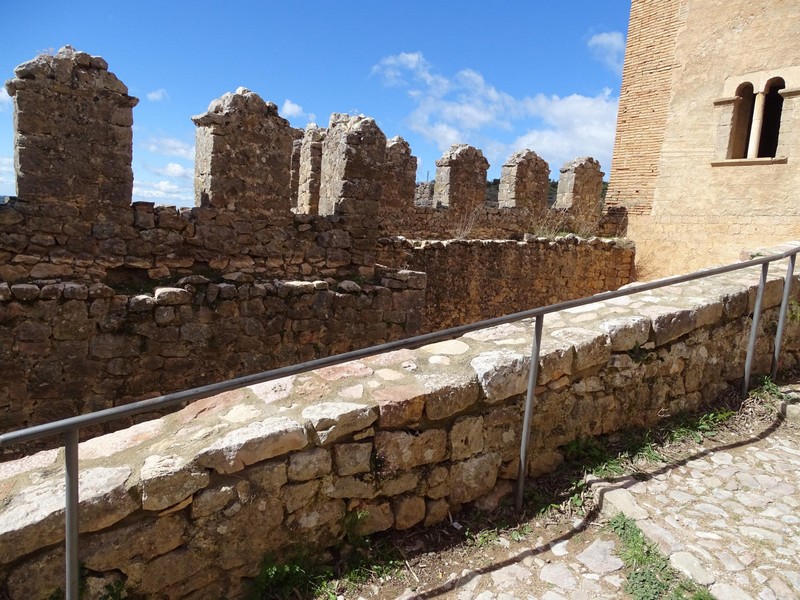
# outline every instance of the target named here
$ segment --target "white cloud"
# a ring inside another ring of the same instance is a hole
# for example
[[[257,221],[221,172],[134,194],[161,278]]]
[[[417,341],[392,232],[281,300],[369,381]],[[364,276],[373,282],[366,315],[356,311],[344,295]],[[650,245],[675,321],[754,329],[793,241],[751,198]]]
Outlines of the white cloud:
[[[0,87],[0,113],[11,109],[13,102],[12,98],[3,87]]]
[[[588,45],[594,57],[612,70],[616,75],[621,75],[622,71],[625,51],[625,41],[623,33],[616,31],[595,34],[588,40]]]
[[[313,122],[316,118],[314,113],[307,113],[303,110],[302,106],[288,99],[286,99],[283,104],[280,111],[281,115],[289,119],[301,119],[305,118],[307,122]]]
[[[190,184],[183,185],[179,185],[170,181],[162,180],[154,182],[148,181],[140,181],[135,178],[133,189],[133,201],[143,201],[169,203],[180,205],[189,205],[193,204],[193,191]]]
[[[286,99],[283,104],[281,109],[281,113],[286,117],[296,117],[303,116],[304,112],[301,105],[295,103],[288,99]]]
[[[145,145],[146,150],[166,156],[171,156],[193,160],[195,152],[194,146],[177,139],[168,137],[163,137],[159,138],[152,138],[147,141]]]
[[[146,94],[147,99],[154,102],[159,101],[165,100],[169,98],[167,91],[163,88],[161,88],[150,92]]]
[[[534,96],[516,97],[493,86],[478,72],[472,69],[464,69],[449,77],[437,74],[421,53],[415,52],[386,57],[372,68],[372,73],[380,75],[386,85],[406,88],[409,97],[414,106],[407,118],[409,128],[437,146],[442,152],[455,143],[469,143],[481,148],[492,165],[499,165],[513,152],[522,148],[531,148],[547,160],[555,177],[561,164],[578,156],[592,155],[608,170],[613,144],[618,100],[607,88],[594,97],[575,94],[564,96],[538,94]]]
[[[173,162],[171,162],[162,167],[147,167],[150,171],[161,176],[179,178],[191,178],[193,175],[193,169]]]
[[[0,174],[10,174],[14,173],[13,159],[9,157],[0,156]]]

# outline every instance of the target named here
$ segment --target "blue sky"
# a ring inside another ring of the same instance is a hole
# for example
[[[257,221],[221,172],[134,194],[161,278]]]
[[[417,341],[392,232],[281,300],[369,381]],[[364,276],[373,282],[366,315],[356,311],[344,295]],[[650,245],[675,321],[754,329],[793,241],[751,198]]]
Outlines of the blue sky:
[[[66,44],[106,59],[110,68],[141,101],[134,111],[134,199],[181,205],[193,205],[192,179],[195,127],[189,117],[204,112],[212,100],[243,85],[279,106],[279,112],[298,128],[312,121],[325,127],[332,111],[373,116],[388,137],[399,135],[408,140],[418,160],[418,179],[433,178],[436,159],[453,143],[469,143],[481,148],[491,164],[489,178],[498,177],[503,161],[514,151],[527,146],[548,160],[553,179],[564,162],[580,155],[593,155],[609,173],[630,0],[459,0],[318,0],[270,2],[111,0],[97,1],[3,0],[0,30],[0,77],[12,78],[14,67],[43,51],[54,51]],[[14,195],[12,120],[12,102],[3,89],[0,93],[0,195]]]

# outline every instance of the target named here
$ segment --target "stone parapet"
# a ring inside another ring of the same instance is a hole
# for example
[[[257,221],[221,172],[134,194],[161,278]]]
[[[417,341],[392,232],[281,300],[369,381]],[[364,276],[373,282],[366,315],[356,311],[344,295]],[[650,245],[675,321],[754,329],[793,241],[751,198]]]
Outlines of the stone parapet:
[[[288,121],[278,115],[277,105],[264,101],[259,95],[240,87],[233,93],[227,93],[210,104],[207,112],[192,118],[196,126],[195,191],[195,202],[197,206],[237,212],[244,217],[248,213],[255,214],[268,210],[289,211],[291,194],[292,150],[295,134]]]
[[[118,577],[130,594],[180,599],[240,594],[246,579],[256,575],[263,555],[288,552],[299,545],[312,550],[334,545],[346,535],[435,524],[471,502],[486,507],[497,489],[508,491],[518,470],[520,433],[533,327],[529,320],[474,332],[453,340],[377,356],[245,388],[195,402],[179,412],[82,443],[81,448],[81,559],[88,582],[98,588]],[[577,439],[655,423],[659,419],[698,407],[741,377],[759,268],[755,268],[563,311],[546,317],[527,465],[532,477],[557,468],[563,458],[563,446]],[[0,566],[11,600],[45,597],[63,584],[63,455],[52,450],[0,465]],[[771,337],[782,292],[783,264],[772,267],[764,298],[765,313],[754,364],[757,373],[770,368]],[[783,366],[794,366],[800,346],[800,324],[789,322],[784,343]]]
[[[372,118],[335,113],[331,117],[322,148],[322,152],[319,215],[345,214],[376,215],[382,195],[382,185],[387,141],[385,136]]]
[[[326,280],[309,281],[259,280],[244,272],[232,273],[212,281],[201,275],[190,276],[171,286],[138,293],[116,291],[107,285],[76,282],[0,285],[0,381],[5,408],[0,414],[0,430],[6,431],[218,381],[420,334],[425,300],[425,273],[381,268],[372,283]]]
[[[560,175],[554,209],[566,211],[574,220],[574,227],[576,231],[585,231],[596,232],[601,219],[603,207],[602,192],[602,185],[604,173],[600,170],[600,163],[591,157],[579,157],[565,164],[560,170]]]
[[[454,144],[436,163],[436,173],[433,202],[435,206],[445,206],[457,212],[467,214],[484,205],[486,194],[486,175],[489,165],[481,150],[467,144]]]
[[[66,46],[53,55],[41,55],[15,68],[15,77],[6,83],[6,89],[14,101],[14,140],[18,195],[47,208],[52,217],[61,221],[125,221],[130,218],[129,207],[132,194],[132,110],[139,100],[128,95],[128,88],[109,70],[105,60]]]
[[[498,208],[528,208],[535,216],[542,217],[547,209],[547,197],[549,186],[550,169],[548,163],[531,150],[525,149],[513,153],[502,166],[498,195]]]
[[[585,240],[572,235],[549,239],[526,235],[523,241],[499,240],[460,240],[426,241],[397,238],[385,241],[378,260],[395,267],[424,270],[428,276],[424,325],[424,330],[432,331],[491,318],[618,288],[633,281],[635,252],[632,245],[624,241],[596,238]]]

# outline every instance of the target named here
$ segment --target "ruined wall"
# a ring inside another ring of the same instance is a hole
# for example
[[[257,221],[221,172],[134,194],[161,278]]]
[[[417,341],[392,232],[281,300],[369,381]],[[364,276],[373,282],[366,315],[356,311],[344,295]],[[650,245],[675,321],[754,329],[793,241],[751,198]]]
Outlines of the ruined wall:
[[[418,275],[413,286],[395,272],[405,261],[407,247],[387,239],[394,235],[522,238],[532,221],[524,208],[493,209],[477,203],[468,211],[411,207],[415,161],[405,140],[387,139],[371,118],[334,115],[327,131],[310,126],[302,135],[279,116],[275,105],[242,88],[211,103],[208,112],[197,117],[196,208],[179,208],[130,201],[130,189],[102,187],[113,179],[106,171],[120,166],[123,183],[130,174],[131,108],[135,102],[99,58],[67,49],[20,66],[8,87],[15,94],[20,190],[29,192],[0,205],[0,357],[7,366],[0,375],[0,423],[10,429],[142,397],[411,335],[421,330],[423,303],[442,300],[441,310],[429,305],[428,314],[450,311],[453,297],[486,305],[464,282],[489,282],[495,259],[512,266],[516,243],[494,250],[438,266],[456,286],[447,298],[442,292],[426,297]],[[452,197],[478,203],[477,189],[484,193],[486,161],[478,150],[465,146],[447,154],[450,192],[469,189],[470,195]],[[47,151],[87,137],[86,149],[70,159],[97,166],[96,179],[81,197],[69,167],[62,173],[67,183],[46,187],[60,172],[30,167],[40,161],[55,160]],[[489,310],[511,312],[529,297],[505,291],[488,305]],[[516,273],[542,263],[545,244],[535,258],[523,248],[508,281],[521,282]],[[78,111],[96,87],[100,92],[87,130]],[[170,295],[170,302],[137,298],[141,291],[193,287]],[[90,141],[111,132],[119,137],[119,152],[106,152]],[[553,246],[548,264],[556,272],[576,266]],[[291,211],[296,177],[298,207]],[[68,108],[54,113],[55,102]],[[447,314],[439,323],[456,322]],[[480,314],[476,306],[465,314]]]
[[[743,249],[796,237],[800,232],[800,208],[795,198],[800,185],[800,170],[795,167],[800,140],[800,46],[795,24],[800,17],[800,4],[773,0],[754,5],[743,0],[672,0],[665,2],[640,0],[633,2],[609,199],[629,206],[628,236],[637,241],[641,274],[648,276],[665,275],[737,259]],[[760,93],[773,78],[782,78],[785,84],[777,152],[771,157],[732,159],[727,157],[733,131],[732,110],[740,84],[749,83]]]
[[[549,185],[550,168],[546,161],[540,157],[535,152],[526,149],[517,151],[510,156],[502,167],[498,195],[498,208],[528,208],[535,215],[539,217],[543,216],[547,209],[547,197]]]
[[[350,535],[439,523],[466,505],[492,511],[500,499],[511,492],[518,469],[521,423],[533,325],[527,321],[473,332],[458,339],[395,352],[250,387],[199,401],[172,415],[81,444],[81,558],[89,590],[118,579],[129,593],[171,599],[242,597],[264,554],[285,555],[298,548],[313,553]],[[698,407],[741,377],[758,272],[757,268],[546,316],[528,457],[531,476],[551,471],[563,461],[563,446],[574,440],[656,422],[660,418]],[[7,596],[12,600],[45,598],[63,584],[63,458],[54,450],[0,466],[0,483],[7,499],[0,507],[0,566]],[[765,313],[755,361],[756,372],[770,368],[771,344],[785,265],[775,265],[765,296]],[[783,366],[795,366],[800,345],[800,324],[789,322]]]
[[[102,284],[0,284],[0,397],[0,430],[16,429],[167,393],[411,336],[422,331],[425,273],[382,269],[374,285],[343,281],[255,281],[253,277],[239,272],[214,283],[203,276],[189,276],[175,287],[158,287],[150,293],[122,293]]]
[[[579,157],[567,163],[561,168],[554,209],[566,211],[574,220],[574,231],[596,231],[597,225],[601,218],[603,206],[602,193],[602,185],[604,173],[600,169],[600,163],[591,157]]]
[[[235,93],[227,93],[210,104],[207,112],[192,118],[196,126],[195,191],[196,205],[224,210],[256,213],[265,210],[289,211],[291,194],[291,166],[292,150],[295,134],[288,121],[278,115],[277,105],[266,102],[258,95],[244,88],[238,88]]]
[[[328,215],[343,213],[366,215],[376,215],[382,195],[382,169],[385,163],[386,147],[386,137],[372,118],[334,113],[331,117],[322,148],[322,178],[320,188],[319,214]]]
[[[486,174],[489,164],[479,149],[465,144],[454,144],[436,163],[436,174],[433,201],[434,205],[446,206],[458,214],[468,214],[475,209],[484,205],[486,194]]]
[[[386,264],[400,268],[423,270],[428,274],[423,330],[431,331],[499,316],[618,288],[633,281],[634,251],[631,245],[611,240],[591,239],[587,242],[573,236],[559,237],[554,240],[526,236],[525,241],[487,240],[411,241],[399,238],[391,241],[391,253],[378,255]]]
[[[319,214],[319,203],[321,179],[322,153],[322,144],[325,138],[326,131],[310,123],[305,132],[301,143],[300,156],[300,164],[298,176],[298,212],[308,214]]]

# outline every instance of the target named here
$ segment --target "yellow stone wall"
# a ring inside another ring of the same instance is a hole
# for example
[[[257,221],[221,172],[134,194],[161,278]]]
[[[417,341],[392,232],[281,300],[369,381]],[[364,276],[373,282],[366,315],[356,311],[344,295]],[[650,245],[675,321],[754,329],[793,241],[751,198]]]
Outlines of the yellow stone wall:
[[[792,0],[766,0],[756,3],[743,0],[633,0],[608,201],[609,205],[625,205],[629,212],[628,234],[637,244],[639,276],[646,278],[682,272],[738,258],[742,250],[796,238],[800,232],[800,204],[795,193],[800,187],[800,95],[792,92],[800,90],[800,38],[797,34],[800,4]],[[777,160],[725,161],[732,114],[729,101],[739,83],[750,81],[757,87],[776,75],[784,78],[786,84]]]

